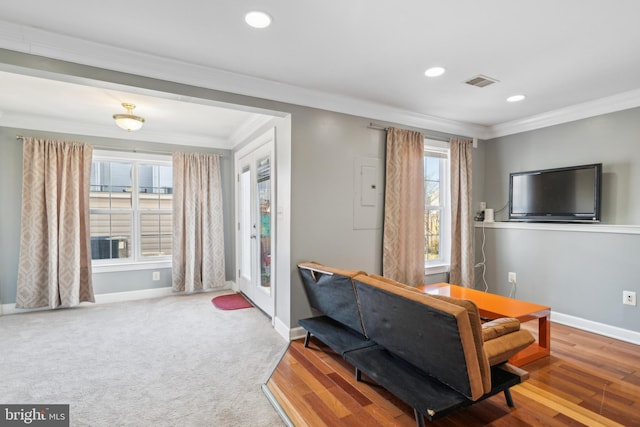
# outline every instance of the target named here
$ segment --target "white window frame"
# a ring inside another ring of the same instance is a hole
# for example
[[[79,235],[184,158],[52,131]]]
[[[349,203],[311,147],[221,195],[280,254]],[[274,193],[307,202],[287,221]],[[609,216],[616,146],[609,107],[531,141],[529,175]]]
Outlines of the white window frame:
[[[440,207],[431,207],[433,209],[437,208],[441,211],[440,224],[440,249],[441,257],[436,260],[426,260],[426,252],[425,255],[425,274],[436,274],[449,272],[450,268],[451,227],[450,182],[450,148],[447,142],[425,138],[424,143],[424,156],[427,157],[429,153],[435,153],[442,155],[446,158],[446,166],[440,168]],[[429,207],[425,205],[425,210]]]
[[[141,257],[140,218],[141,212],[138,207],[139,188],[138,183],[138,164],[172,166],[172,155],[153,154],[113,151],[94,150],[92,161],[132,162],[132,204],[131,213],[132,217],[131,234],[132,247],[129,258],[120,259],[116,258],[92,260],[92,269],[93,273],[140,270],[168,268],[172,268],[172,256]],[[90,213],[112,213],[112,210],[91,209]],[[172,210],[156,210],[152,212],[167,213],[172,213]]]

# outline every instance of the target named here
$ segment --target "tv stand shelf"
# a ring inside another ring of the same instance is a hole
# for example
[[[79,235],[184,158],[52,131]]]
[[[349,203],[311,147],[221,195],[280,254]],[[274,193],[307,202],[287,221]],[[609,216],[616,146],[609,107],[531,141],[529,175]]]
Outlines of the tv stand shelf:
[[[593,223],[555,223],[509,221],[499,222],[475,222],[475,228],[512,229],[534,230],[557,231],[582,232],[606,233],[615,234],[640,234],[640,225],[620,225]]]

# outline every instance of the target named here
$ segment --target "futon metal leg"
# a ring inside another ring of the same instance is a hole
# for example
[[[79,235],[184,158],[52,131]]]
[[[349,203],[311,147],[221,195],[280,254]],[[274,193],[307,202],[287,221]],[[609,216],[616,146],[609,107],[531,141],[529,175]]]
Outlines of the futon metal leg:
[[[425,427],[424,417],[423,416],[418,410],[414,408],[414,411],[416,422],[417,427]]]
[[[304,347],[308,347],[309,346],[309,342],[311,335],[311,334],[308,330],[305,337],[304,346]]]
[[[355,368],[355,379],[357,382],[361,381],[361,371],[357,368]]]
[[[514,407],[514,405],[512,397],[510,391],[510,389],[506,389],[505,391],[504,389],[504,393],[507,405],[510,407]]]

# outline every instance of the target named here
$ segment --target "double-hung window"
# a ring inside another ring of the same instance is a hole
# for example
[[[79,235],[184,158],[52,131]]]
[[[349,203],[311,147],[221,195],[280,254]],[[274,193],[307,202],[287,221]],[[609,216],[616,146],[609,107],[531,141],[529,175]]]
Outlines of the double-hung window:
[[[97,267],[165,262],[170,261],[172,246],[172,200],[173,192],[171,159],[166,156],[138,155],[130,153],[117,153],[95,152],[92,164],[90,187],[90,228],[93,265]]]
[[[449,258],[450,250],[450,209],[449,162],[449,151],[448,144],[438,141],[425,139],[424,154],[424,183],[425,199],[424,222],[425,244],[425,270],[430,274],[448,271],[450,262]]]

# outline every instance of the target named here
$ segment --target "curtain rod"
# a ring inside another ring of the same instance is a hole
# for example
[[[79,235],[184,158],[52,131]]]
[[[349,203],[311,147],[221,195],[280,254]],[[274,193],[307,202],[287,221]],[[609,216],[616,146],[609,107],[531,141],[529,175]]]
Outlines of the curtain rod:
[[[441,136],[437,136],[433,135],[423,134],[425,138],[435,140],[446,142],[450,142],[450,138],[445,137]],[[388,131],[389,127],[385,127],[371,122],[370,123],[367,127],[367,128],[371,129],[384,131]],[[473,143],[473,147],[476,148],[477,146],[477,138],[473,137],[475,138],[472,138]]]
[[[151,150],[145,149],[127,148],[123,148],[108,146],[104,146],[89,144],[95,149],[99,150],[128,152],[146,154],[171,155],[173,154],[173,151]],[[16,135],[16,140],[25,139],[25,136],[20,135]],[[222,158],[227,157],[223,154],[219,153],[212,153],[216,154]]]
[[[428,139],[436,140],[445,142],[449,142],[449,138],[441,136],[429,135],[423,133],[423,136]],[[367,128],[371,129],[384,131],[388,131],[389,127],[385,127],[371,122],[370,123],[367,127]]]

